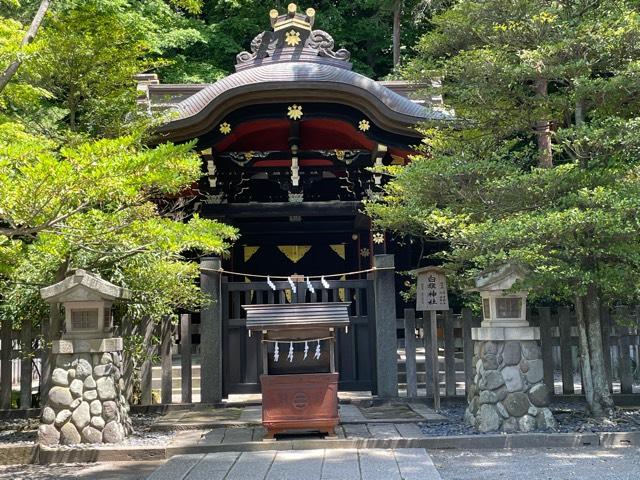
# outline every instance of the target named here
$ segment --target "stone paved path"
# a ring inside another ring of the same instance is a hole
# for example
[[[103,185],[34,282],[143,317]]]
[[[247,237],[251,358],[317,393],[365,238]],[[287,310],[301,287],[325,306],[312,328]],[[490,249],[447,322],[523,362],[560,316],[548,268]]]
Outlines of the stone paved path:
[[[233,444],[262,441],[265,434],[265,429],[259,425],[254,427],[223,427],[217,428],[179,431],[172,441],[172,446],[207,445]],[[416,439],[427,437],[416,423],[371,423],[367,424],[347,424],[336,426],[336,435],[338,439]],[[318,436],[312,436],[308,438],[322,438]]]
[[[640,447],[627,447],[606,449],[600,448],[582,448],[546,449],[482,450],[430,450],[434,462],[444,480],[512,479],[559,480],[638,480],[640,476]]]
[[[240,426],[249,427],[260,425],[262,420],[261,406],[248,406],[237,408],[198,408],[187,410],[176,410],[168,413],[154,422],[151,430],[196,429],[203,429],[230,426],[236,427]],[[340,404],[339,409],[340,421],[342,425],[353,424],[374,424],[378,423],[393,424],[399,423],[436,422],[447,421],[444,417],[422,403],[411,403],[407,404],[410,411],[414,414],[414,418],[388,418],[370,419],[366,418],[358,407],[352,404]]]
[[[440,476],[431,459],[424,449],[399,449],[395,450],[375,449],[363,449],[319,450],[300,450],[245,452],[230,452],[207,454],[175,456],[157,470],[146,480],[306,480],[440,480]]]

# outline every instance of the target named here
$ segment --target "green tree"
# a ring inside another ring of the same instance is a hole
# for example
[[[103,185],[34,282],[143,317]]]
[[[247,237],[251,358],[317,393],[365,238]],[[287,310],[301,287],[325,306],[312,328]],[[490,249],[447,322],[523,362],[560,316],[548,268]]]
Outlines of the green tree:
[[[6,308],[12,313],[14,321],[29,320],[22,308],[28,311],[37,303],[38,286],[58,281],[74,268],[88,268],[126,285],[134,285],[143,305],[133,307],[136,312],[158,319],[173,312],[177,308],[198,308],[203,300],[189,284],[197,278],[197,265],[183,263],[184,253],[192,250],[222,253],[236,234],[233,228],[194,216],[185,221],[171,218],[172,206],[160,199],[175,198],[200,177],[200,158],[191,151],[191,144],[177,145],[166,144],[153,148],[144,147],[135,136],[86,141],[63,147],[42,137],[30,135],[18,124],[5,123],[0,125],[0,187],[3,192],[0,202],[0,273],[5,282],[2,293],[6,300],[20,296],[25,302],[7,302]],[[167,277],[167,271],[173,271],[174,275]],[[28,286],[31,297],[25,293]]]
[[[604,368],[600,315],[603,304],[636,300],[639,292],[640,249],[637,207],[640,203],[638,122],[640,77],[640,20],[637,1],[567,1],[461,0],[433,16],[433,30],[421,38],[418,57],[405,69],[409,78],[422,79],[427,75],[445,75],[445,96],[460,118],[455,125],[443,128],[426,127],[423,153],[407,168],[390,171],[396,176],[386,189],[384,201],[368,207],[380,225],[396,231],[449,241],[449,249],[440,253],[452,271],[469,281],[479,272],[509,261],[521,264],[530,271],[525,285],[541,296],[574,302],[578,319],[581,362],[587,400],[593,415],[611,414],[613,405]]]
[[[0,320],[19,326],[23,321],[38,324],[50,313],[39,297],[39,288],[60,280],[76,268],[87,268],[133,291],[133,301],[123,306],[121,314],[130,324],[167,319],[181,308],[197,310],[207,302],[195,283],[199,275],[198,264],[186,261],[199,253],[224,253],[236,236],[236,229],[186,213],[183,207],[200,176],[201,160],[189,144],[148,146],[154,142],[149,133],[154,126],[136,110],[134,74],[161,63],[163,50],[190,42],[199,34],[183,22],[186,13],[196,14],[200,4],[191,0],[138,2],[114,0],[65,1],[52,2],[34,42],[22,45],[26,22],[31,20],[36,3],[1,5],[0,29],[8,34],[0,37],[0,71],[6,71],[18,58],[20,64],[0,96],[0,284]],[[53,334],[57,334],[57,308],[52,308]],[[129,342],[130,352],[138,349]]]
[[[192,17],[200,12],[201,2],[195,0],[149,1],[102,0],[59,0],[50,3],[47,15],[33,42],[34,34],[22,23],[39,17],[33,11],[36,6],[33,2],[0,4],[0,25],[4,25],[8,35],[0,53],[8,67],[5,71],[17,76],[0,99],[7,103],[13,114],[48,136],[65,136],[69,131],[98,136],[115,136],[127,133],[140,119],[135,109],[136,87],[134,75],[170,63],[163,56],[168,52],[204,40]],[[33,102],[33,94],[25,100],[14,92],[28,87],[38,89],[40,102]],[[27,46],[20,38],[30,39]],[[9,79],[6,74],[0,78]]]

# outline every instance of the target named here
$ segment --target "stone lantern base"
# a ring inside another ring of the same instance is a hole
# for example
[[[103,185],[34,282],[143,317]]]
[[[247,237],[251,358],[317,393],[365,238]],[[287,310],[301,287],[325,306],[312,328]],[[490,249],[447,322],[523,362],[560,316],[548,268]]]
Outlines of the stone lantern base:
[[[42,414],[38,435],[38,442],[42,444],[115,443],[121,441],[132,432],[132,425],[129,416],[129,406],[124,396],[124,381],[122,377],[122,338],[109,338],[107,339],[71,340],[54,341],[53,350],[55,358],[55,367],[52,373],[49,391]]]
[[[543,366],[539,338],[539,329],[533,327],[505,328],[485,328],[473,329],[474,347],[474,381],[468,393],[468,407],[465,413],[465,422],[482,432],[501,431],[508,433],[520,431],[527,432],[537,428],[542,429],[555,427],[556,423],[549,408],[549,390],[543,382]]]

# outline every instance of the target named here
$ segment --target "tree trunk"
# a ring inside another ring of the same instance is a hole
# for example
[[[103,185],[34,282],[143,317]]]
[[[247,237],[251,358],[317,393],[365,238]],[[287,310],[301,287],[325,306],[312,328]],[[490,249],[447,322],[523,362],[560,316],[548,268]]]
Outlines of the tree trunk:
[[[553,168],[553,158],[551,136],[551,124],[549,120],[538,120],[535,125],[535,129],[536,133],[538,150],[539,154],[538,159],[538,166],[542,168]],[[544,78],[538,77],[535,82],[534,87],[536,94],[547,98],[548,92],[548,81]]]
[[[26,33],[21,43],[21,48],[31,43],[34,39],[47,12],[50,4],[50,0],[42,0],[29,28]],[[0,94],[18,70],[22,62],[19,54],[16,59],[10,64],[0,77]]]
[[[591,413],[598,416],[603,412],[597,413],[596,410],[599,406],[594,404],[594,395],[591,364],[591,357],[589,349],[587,326],[585,316],[585,298],[577,294],[575,302],[575,308],[577,320],[577,326],[579,338],[580,363],[581,365],[584,394]]]
[[[615,406],[609,388],[607,374],[605,369],[603,347],[601,323],[601,308],[599,295],[596,285],[590,284],[587,290],[587,294],[585,304],[585,317],[587,321],[587,325],[591,366],[594,395],[593,401],[594,409],[593,414],[612,416]]]
[[[398,67],[400,65],[401,55],[400,57],[401,49],[401,41],[400,37],[401,29],[401,22],[402,0],[395,0],[393,8],[393,63],[394,67]]]

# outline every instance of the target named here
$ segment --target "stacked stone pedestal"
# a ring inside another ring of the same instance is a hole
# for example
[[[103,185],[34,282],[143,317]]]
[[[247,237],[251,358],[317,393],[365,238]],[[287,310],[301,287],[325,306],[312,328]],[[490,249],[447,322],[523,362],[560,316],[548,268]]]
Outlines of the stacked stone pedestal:
[[[125,387],[122,375],[122,338],[111,338],[99,340],[62,340],[54,343],[55,363],[50,384],[50,388],[42,414],[41,423],[38,433],[38,442],[44,444],[113,443],[121,442],[132,430],[128,404],[124,396]],[[56,353],[70,351],[74,353]]]
[[[543,381],[543,367],[540,347],[538,340],[475,340],[474,345],[474,381],[468,393],[469,405],[465,414],[465,421],[482,432],[501,431],[508,433],[520,431],[524,432],[555,427],[556,423],[549,408],[549,391]]]

